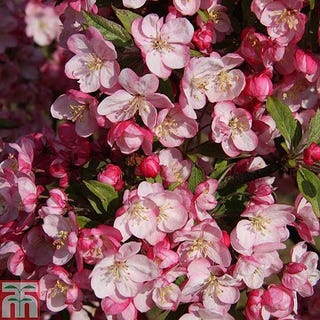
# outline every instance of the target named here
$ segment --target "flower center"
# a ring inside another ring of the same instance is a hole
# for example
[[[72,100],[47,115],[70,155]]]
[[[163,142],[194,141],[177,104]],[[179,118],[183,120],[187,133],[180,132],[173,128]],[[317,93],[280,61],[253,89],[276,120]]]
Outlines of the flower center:
[[[260,216],[259,216],[251,219],[251,224],[253,228],[257,231],[262,232],[266,230],[267,228],[267,226],[270,222],[270,220]]]
[[[55,285],[50,291],[50,297],[52,298],[56,296],[57,294],[61,293],[65,296],[69,287],[63,282],[61,280],[57,280]]]
[[[208,12],[210,19],[211,20],[216,23],[218,23],[221,19],[221,13],[219,11],[215,10],[211,10]]]
[[[101,58],[99,58],[96,54],[92,53],[90,53],[87,58],[86,65],[90,72],[93,72],[99,70],[101,67],[103,62]]]
[[[233,84],[231,75],[227,72],[228,71],[223,70],[215,77],[214,81],[219,87],[222,92],[225,92],[232,87],[232,83]]]
[[[154,50],[160,51],[160,52],[164,50],[168,51],[172,51],[173,49],[171,45],[164,39],[163,39],[159,36],[153,40],[152,45]]]
[[[87,107],[84,105],[70,105],[70,107],[72,115],[71,121],[74,122],[75,122],[79,120],[81,123],[83,120],[84,112]]]
[[[64,246],[69,234],[68,231],[60,230],[57,235],[58,239],[54,240],[53,245],[57,250],[61,249]]]
[[[124,262],[121,261],[116,261],[113,265],[107,268],[108,272],[110,272],[114,279],[114,280],[118,282],[123,281],[127,281],[129,280],[128,273],[128,267],[125,260]]]
[[[192,255],[194,252],[198,252],[200,253],[202,257],[206,257],[207,255],[208,246],[208,242],[202,238],[201,238],[194,240],[188,252],[188,255]]]
[[[293,9],[285,9],[279,12],[279,16],[276,18],[276,22],[278,23],[280,22],[286,24],[290,30],[292,29],[296,31],[297,30],[297,26],[299,22],[296,16],[297,14],[297,10]]]
[[[155,132],[157,136],[163,138],[173,133],[178,126],[178,122],[177,124],[176,120],[169,116],[167,116],[163,122],[158,126],[155,128]]]
[[[136,219],[141,219],[147,221],[148,221],[148,219],[144,213],[145,213],[146,209],[143,205],[138,202],[136,202],[129,208],[128,213],[129,215],[134,217]]]

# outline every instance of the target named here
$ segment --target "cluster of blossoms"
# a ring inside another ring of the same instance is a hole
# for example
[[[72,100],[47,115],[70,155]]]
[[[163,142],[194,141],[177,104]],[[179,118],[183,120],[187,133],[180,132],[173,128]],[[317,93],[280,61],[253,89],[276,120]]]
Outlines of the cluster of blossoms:
[[[182,320],[291,319],[305,320],[320,317],[319,223],[320,191],[320,111],[320,27],[310,31],[320,10],[320,4],[301,0],[260,0],[244,1],[196,0],[192,1],[122,0],[105,6],[94,0],[27,0],[15,2],[4,0],[0,7],[0,133],[0,279],[39,280],[42,317],[49,320],[59,313],[71,319],[106,319],[110,320],[165,319],[166,315]]]

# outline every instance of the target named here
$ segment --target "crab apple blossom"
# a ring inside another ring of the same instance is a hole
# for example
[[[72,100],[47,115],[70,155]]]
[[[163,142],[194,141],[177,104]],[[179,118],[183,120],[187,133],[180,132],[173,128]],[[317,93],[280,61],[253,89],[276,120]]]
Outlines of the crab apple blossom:
[[[51,44],[58,36],[60,32],[61,23],[59,19],[58,15],[54,7],[52,6],[37,2],[38,1],[29,1],[26,6],[25,10],[26,14],[25,18],[26,28],[26,32],[27,36],[34,38],[33,39],[38,45],[43,46]]]
[[[299,194],[296,199],[294,205],[295,205],[295,209],[293,213],[295,216],[295,221],[293,224],[301,238],[302,239],[313,244],[315,243],[314,238],[320,234],[320,225],[319,220],[316,216],[310,203],[304,198],[302,194]]]
[[[173,0],[173,4],[178,11],[183,15],[187,15],[191,16],[195,14],[199,9],[201,4],[201,0],[188,1],[184,0]]]
[[[220,143],[224,151],[228,156],[233,157],[237,156],[243,151],[253,151],[256,147],[258,143],[258,139],[257,136],[251,128],[252,126],[252,117],[250,113],[244,109],[236,107],[234,103],[230,101],[223,102],[220,102],[215,105],[212,115],[213,120],[211,125],[212,133],[211,135],[214,142]]]
[[[115,144],[119,148],[122,153],[127,154],[137,151],[141,146],[146,155],[151,154],[152,150],[153,135],[151,131],[145,128],[141,127],[131,120],[125,120],[112,125],[108,133],[107,142],[112,148]]]
[[[171,75],[172,69],[180,69],[187,65],[190,58],[188,45],[190,44],[193,35],[194,29],[191,23],[185,18],[181,18],[171,19],[165,22],[163,17],[160,18],[157,14],[149,14],[142,18],[138,18],[134,20],[131,26],[131,31],[137,46],[141,51],[143,57],[150,71],[161,78],[167,78]]]
[[[82,137],[87,137],[94,133],[97,129],[97,119],[99,116],[97,113],[97,109],[98,101],[93,97],[88,94],[76,90],[70,89],[67,94],[64,94],[58,97],[52,105],[51,108],[51,113],[54,118],[62,120],[63,119],[70,120],[75,123],[75,129],[78,135]]]
[[[237,287],[238,281],[228,274],[224,272],[223,268],[213,265],[211,265],[209,261],[203,258],[199,258],[192,261],[189,265],[187,269],[188,280],[182,290],[182,300],[186,299],[187,300],[194,295],[198,295],[203,302],[204,307],[210,311],[213,311],[223,315],[227,313],[231,305],[240,299],[240,293]]]
[[[104,170],[98,174],[97,179],[98,181],[109,185],[113,187],[116,191],[120,191],[124,185],[124,182],[122,178],[122,171],[120,167],[116,165],[111,164],[107,164]]]
[[[314,142],[312,142],[309,147],[305,149],[303,155],[303,162],[309,165],[313,165],[314,163],[315,162],[320,161],[320,146],[318,145]]]
[[[124,7],[129,8],[136,9],[141,7],[145,4],[147,0],[122,0]]]
[[[53,266],[49,267],[47,273],[43,276],[41,278],[39,282],[40,290],[40,299],[45,300],[47,308],[51,311],[55,312],[59,312],[66,308],[70,305],[77,304],[77,301],[81,293],[77,285],[70,279],[69,274],[67,270],[60,266]]]
[[[250,255],[255,252],[268,252],[279,249],[285,246],[281,243],[289,237],[289,232],[286,226],[294,221],[295,217],[292,213],[292,206],[281,204],[272,204],[270,205],[254,205],[247,208],[241,215],[242,217],[247,218],[239,221],[237,225],[232,231],[230,235],[232,247],[238,252],[244,255]]]
[[[42,206],[39,210],[39,214],[42,218],[47,215],[52,214],[54,214],[63,215],[67,209],[68,201],[67,194],[62,190],[58,188],[54,188],[48,191],[50,196],[46,202],[46,206]]]
[[[52,259],[53,263],[57,265],[63,265],[67,262],[72,258],[76,251],[77,244],[78,238],[78,229],[74,213],[69,212],[69,217],[66,217],[58,215],[48,215],[43,218],[43,223],[42,227],[44,231],[52,240],[52,245],[55,249]]]
[[[143,159],[138,167],[141,174],[142,175],[147,178],[149,177],[154,178],[159,174],[160,170],[160,162],[158,155],[154,154],[152,154]]]
[[[246,86],[244,90],[245,93],[250,96],[254,97],[260,101],[263,102],[272,94],[273,86],[272,82],[269,76],[265,73],[260,73],[260,74],[252,76],[247,77],[246,80]]]
[[[200,50],[205,50],[210,48],[213,41],[214,34],[213,25],[212,23],[208,22],[202,26],[202,28],[197,29],[194,33],[192,40]]]
[[[198,125],[196,121],[187,117],[177,104],[174,109],[162,109],[159,113],[156,121],[156,125],[153,129],[153,131],[159,140],[162,145],[166,147],[176,147],[182,144],[185,139],[194,137],[198,131]]]
[[[256,11],[252,9],[254,9],[254,4],[261,0],[254,0],[251,5],[251,10],[255,13],[262,24],[267,27],[268,35],[273,39],[280,45],[285,46],[291,43],[296,43],[300,41],[304,33],[305,26],[307,19],[306,15],[300,12],[303,5],[303,1],[301,0],[290,1],[288,2],[282,0],[276,1],[268,1],[265,5],[261,13],[261,16],[257,15]]]
[[[74,34],[69,37],[67,43],[69,50],[75,54],[65,65],[65,72],[68,77],[72,79],[77,79],[80,86],[80,90],[85,93],[93,92],[102,87],[110,89],[116,85],[120,68],[117,60],[117,53],[112,42],[105,40],[99,31],[93,27],[89,27],[85,32],[85,34]]]
[[[134,71],[128,68],[121,70],[119,75],[118,82],[125,90],[120,89],[111,95],[102,100],[98,107],[98,113],[105,116],[109,120],[114,123],[131,119],[136,115],[137,111],[141,117],[144,124],[150,129],[154,127],[156,123],[157,112],[157,108],[172,108],[173,105],[167,96],[156,92],[159,86],[159,79],[153,74],[146,74],[139,78]]]
[[[91,285],[96,296],[100,298],[111,297],[120,298],[127,298],[134,297],[139,291],[144,283],[156,279],[159,275],[159,270],[155,263],[142,254],[138,254],[142,245],[137,242],[129,242],[122,245],[116,254],[109,255],[98,262],[93,269],[91,275]]]

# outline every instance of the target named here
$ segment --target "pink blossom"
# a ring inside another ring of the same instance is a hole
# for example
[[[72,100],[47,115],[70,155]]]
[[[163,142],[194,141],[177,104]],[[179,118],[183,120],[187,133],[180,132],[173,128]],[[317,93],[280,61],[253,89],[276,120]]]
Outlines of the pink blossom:
[[[246,78],[246,86],[244,90],[244,93],[248,95],[256,98],[260,101],[263,102],[272,94],[273,86],[273,85],[269,76],[264,72],[256,75],[252,76]]]
[[[142,244],[135,242],[128,242],[120,247],[117,253],[109,255],[96,264],[90,276],[91,278],[91,285],[96,296],[100,298],[111,297],[116,297],[120,298],[127,297],[134,297],[145,282],[153,280],[160,274],[155,263],[143,255],[138,253]]]
[[[97,14],[96,13],[98,12],[98,8],[96,4],[95,5],[96,0],[67,0],[68,3],[70,7],[74,10],[79,12],[82,10],[83,10]]]
[[[160,170],[160,165],[159,161],[160,161],[158,156],[154,154],[152,154],[142,160],[139,166],[139,170],[142,176],[143,175],[145,177],[150,177],[154,178],[159,174]]]
[[[136,115],[137,111],[141,117],[144,124],[149,128],[153,128],[156,123],[157,112],[157,108],[172,108],[173,105],[167,96],[156,92],[159,85],[159,79],[153,74],[146,74],[139,78],[134,71],[128,68],[121,70],[119,77],[119,83],[125,90],[119,90],[102,100],[98,107],[98,113],[105,116],[109,120],[114,123],[131,119]]]
[[[89,27],[84,34],[75,34],[70,36],[67,42],[68,47],[75,55],[65,64],[65,72],[68,77],[72,79],[78,79],[81,91],[86,93],[93,92],[99,89],[101,86],[107,89],[114,87],[116,85],[120,67],[117,61],[117,53],[112,42],[105,40],[99,31],[93,27]]]
[[[307,75],[312,75],[316,74],[317,71],[320,66],[319,63],[320,63],[318,59],[312,54],[299,48],[298,48],[295,53],[295,58],[294,63],[297,70],[298,71],[305,73]]]
[[[187,159],[183,160],[182,153],[178,149],[174,148],[168,148],[166,149],[162,149],[159,153],[160,164],[161,170],[161,175],[165,182],[169,185],[176,183],[177,184],[183,184],[188,178],[191,172],[191,162]]]
[[[320,145],[318,145],[314,142],[312,142],[309,147],[305,149],[303,155],[303,159],[304,163],[308,165],[313,165],[315,161],[316,162],[320,161]]]
[[[194,33],[192,40],[196,45],[199,49],[201,51],[208,49],[211,47],[213,40],[214,32],[212,23],[208,22],[202,26],[202,28],[197,29]]]
[[[245,312],[246,319],[251,320],[263,319],[262,318],[262,298],[264,291],[264,289],[254,289],[248,293],[248,298],[246,304],[244,314]]]
[[[43,4],[36,1],[29,1],[26,6],[25,10],[26,16],[25,15],[26,29],[26,35],[29,37],[33,37],[33,39],[38,45],[43,46],[49,45],[51,43],[57,38],[60,31],[61,22],[60,21],[57,12],[53,6]]]
[[[116,165],[111,164],[107,164],[105,169],[100,173],[98,175],[97,179],[98,181],[103,183],[108,184],[113,187],[116,191],[120,191],[122,188],[124,184],[124,182],[122,178],[122,171],[120,167]]]
[[[252,255],[253,252],[269,252],[284,247],[281,243],[289,237],[289,232],[285,225],[290,224],[294,221],[294,216],[292,213],[292,207],[284,204],[273,204],[267,205],[252,206],[246,209],[246,211],[240,215],[250,220],[244,219],[239,221],[237,225],[230,234],[232,247],[238,252],[244,255]]]
[[[205,308],[223,315],[227,313],[231,305],[239,300],[240,294],[239,289],[236,287],[238,283],[233,277],[228,274],[224,273],[223,269],[217,266],[212,266],[208,260],[201,258],[192,261],[187,268],[188,272],[188,280],[182,290],[182,295],[187,299],[193,295],[200,294]]]
[[[315,242],[313,238],[319,235],[320,231],[320,224],[318,219],[314,212],[310,203],[304,198],[302,194],[299,194],[295,201],[295,209],[293,213],[295,215],[296,219],[293,224],[297,230],[300,237],[304,240],[314,244]]]
[[[106,225],[100,225],[96,228],[82,228],[79,233],[79,237],[77,250],[77,254],[79,255],[78,259],[82,259],[88,264],[94,265],[99,261],[108,255],[116,253],[120,245],[122,238],[121,234],[116,228]],[[79,262],[77,267],[83,268],[82,261],[76,260]]]
[[[24,172],[22,173],[28,174],[32,171],[32,167],[34,156],[34,143],[31,138],[24,137],[20,137],[22,138],[17,141],[17,143],[11,143],[9,144],[11,148],[15,149],[18,153],[18,168],[19,172]]]
[[[75,123],[75,129],[78,135],[83,137],[87,137],[94,133],[97,129],[97,122],[96,118],[98,117],[97,110],[98,101],[93,97],[88,94],[75,90],[70,89],[67,94],[63,94],[58,97],[51,106],[51,115],[55,118],[60,120],[65,119],[70,120]]]
[[[267,27],[267,29],[269,36],[282,46],[286,46],[290,43],[296,43],[301,40],[305,29],[305,24],[307,20],[305,14],[301,13],[300,10],[302,8],[303,2],[302,0],[296,0],[288,2],[281,0],[273,1],[267,4],[264,8],[259,19],[262,24]]]
[[[224,152],[231,157],[234,157],[238,155],[243,151],[253,151],[256,147],[258,143],[258,139],[255,133],[251,130],[252,122],[251,114],[243,108],[237,108],[233,102],[228,101],[226,102],[220,102],[216,104],[212,115],[213,119],[211,127],[212,131],[212,138],[214,142],[221,143]]]
[[[199,9],[200,8],[201,0],[187,1],[189,0],[173,0],[173,4],[178,11],[183,15],[187,15],[191,16],[195,14]]]
[[[194,30],[192,25],[186,18],[180,18],[172,19],[164,23],[164,19],[159,17],[157,14],[149,14],[142,18],[138,18],[133,21],[131,29],[134,40],[137,46],[141,51],[143,56],[150,71],[161,78],[167,78],[170,76],[172,69],[179,69],[184,67],[188,62],[190,58],[188,44],[191,42]]]
[[[176,243],[180,243],[177,252],[179,255],[180,263],[185,266],[195,259],[201,258],[205,258],[215,263],[225,267],[229,266],[231,262],[231,256],[229,251],[223,240],[222,231],[214,220],[207,219],[193,226],[193,220],[190,220],[184,228],[175,232],[173,236],[173,241]]]
[[[39,214],[42,218],[46,215],[53,214],[63,215],[67,209],[68,202],[67,201],[67,194],[62,190],[58,188],[54,188],[48,191],[50,196],[46,202],[46,206],[42,206],[40,210],[39,209]]]
[[[197,134],[198,130],[198,125],[196,121],[185,116],[177,104],[174,109],[164,109],[159,112],[156,125],[153,129],[154,132],[163,146],[168,147],[176,147],[182,144],[186,138],[192,138]]]
[[[143,6],[147,0],[124,0],[122,1],[124,6],[124,7],[128,8],[135,9],[139,8]]]
[[[150,236],[156,231],[157,221],[157,217],[159,214],[159,209],[153,201],[147,197],[140,195],[137,190],[133,191],[125,190],[123,198],[123,206],[119,208],[116,214],[116,218],[114,222],[114,227],[118,229],[121,233],[124,241],[126,241],[132,234],[136,237],[141,239],[145,239]]]
[[[69,217],[65,217],[58,215],[54,215],[52,214],[44,217],[42,227],[44,231],[52,240],[52,245],[55,249],[53,257],[53,263],[57,265],[63,265],[71,259],[75,253],[78,239],[77,225],[75,219],[75,215],[71,212],[69,212]]]
[[[126,120],[115,124],[110,128],[107,139],[108,143],[111,147],[115,145],[119,148],[122,153],[127,154],[133,153],[137,151],[141,146],[146,155],[151,154],[152,150],[153,135],[150,130],[143,128],[139,126],[134,122],[130,120]]]
[[[69,278],[69,272],[63,268],[59,266],[54,266],[49,268],[48,273],[41,277],[39,282],[40,290],[40,299],[46,301],[46,305],[49,310],[55,312],[59,312],[66,308],[69,305],[73,305],[77,300],[79,296],[79,289],[75,283]]]
[[[293,311],[295,302],[295,297],[293,292],[282,285],[273,284],[268,286],[267,290],[263,293],[262,298],[263,309],[266,313],[266,317],[268,320],[267,315],[279,318],[287,316]]]
[[[119,298],[114,296],[112,297],[106,297],[102,299],[101,303],[101,307],[104,313],[107,317],[107,319],[114,319],[116,316],[119,320],[120,318],[128,320],[136,320],[137,318],[138,313],[137,309],[134,304],[132,298],[123,298],[125,297]]]

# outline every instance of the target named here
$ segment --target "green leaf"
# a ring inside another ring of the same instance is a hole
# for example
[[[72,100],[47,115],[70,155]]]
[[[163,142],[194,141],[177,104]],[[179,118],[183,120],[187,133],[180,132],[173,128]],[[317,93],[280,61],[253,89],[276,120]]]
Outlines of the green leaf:
[[[214,167],[213,171],[210,175],[211,178],[218,179],[224,174],[226,170],[232,166],[232,164],[230,165],[227,160],[217,160],[217,161]]]
[[[197,12],[201,19],[206,23],[207,23],[210,18],[207,10],[200,10],[200,8]]]
[[[193,57],[203,57],[203,54],[200,52],[196,50],[192,49],[190,49],[189,52],[192,58]]]
[[[89,191],[98,198],[101,202],[104,210],[107,212],[108,206],[111,201],[116,199],[118,198],[118,194],[114,189],[113,187],[107,184],[105,184],[95,180],[83,180],[83,182]],[[91,205],[95,206],[99,211],[97,203],[93,204],[96,201],[88,199]]]
[[[76,220],[78,225],[80,229],[83,228],[92,223],[92,220],[89,218],[85,216],[76,216]]]
[[[121,22],[125,29],[131,34],[131,25],[133,21],[134,20],[141,17],[142,16],[129,10],[121,9],[115,8],[117,7],[112,6],[113,9],[117,17]]]
[[[193,192],[194,192],[198,184],[204,181],[205,179],[205,174],[203,170],[197,166],[195,165],[193,165],[189,179],[189,189]]]
[[[294,119],[291,110],[276,97],[269,97],[266,104],[267,109],[276,123],[278,129],[285,140],[287,145],[290,150],[293,150],[298,144],[301,138],[301,126],[299,122]]]
[[[310,9],[313,10],[315,7],[315,0],[309,0]]]
[[[316,113],[316,114],[311,120],[309,124],[307,135],[308,135],[307,142],[307,147],[313,142],[314,142],[319,145],[320,141],[320,111],[319,109]]]
[[[131,36],[126,29],[117,23],[110,20],[104,18],[98,15],[91,14],[83,11],[83,15],[88,25],[97,28],[101,33],[105,39],[111,41],[115,46],[124,47],[132,46],[133,42]]]
[[[314,212],[319,218],[320,216],[320,179],[316,174],[309,170],[305,168],[300,168],[297,173],[297,183],[300,191],[304,196],[310,203],[312,206]]]
[[[147,319],[152,320],[165,320],[168,315],[171,312],[169,311],[165,311],[155,306],[153,308],[146,312],[146,315]]]

